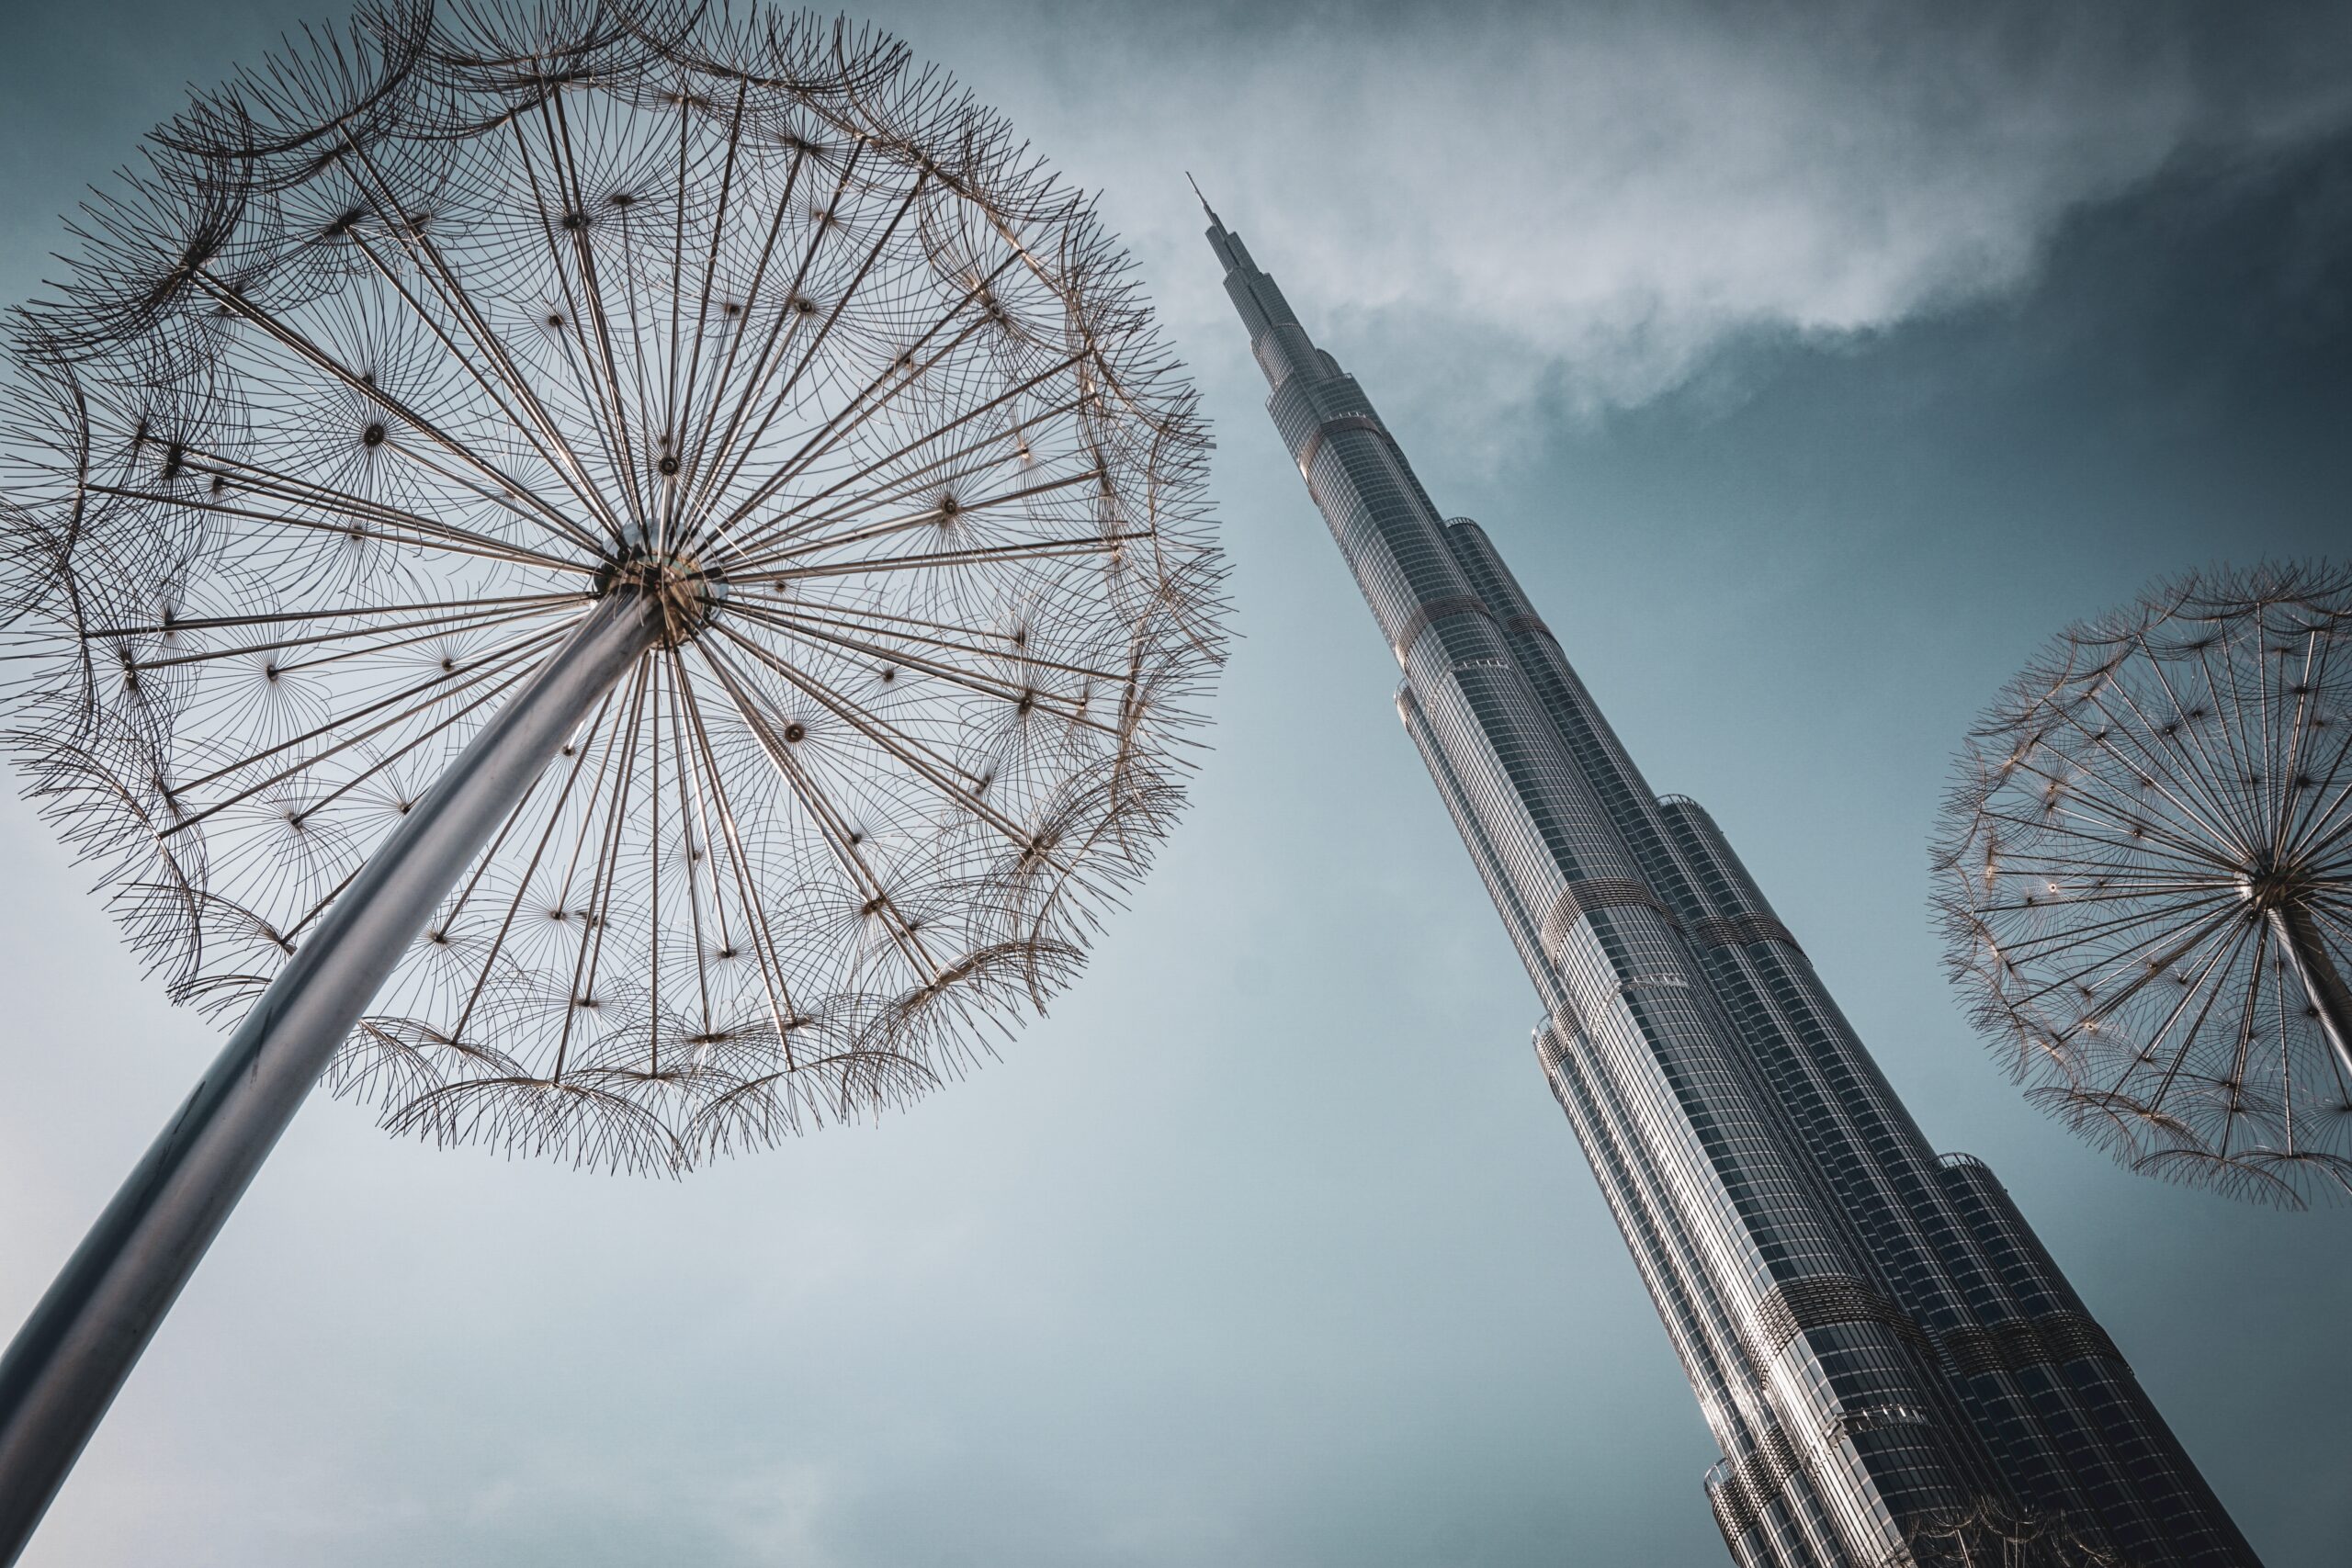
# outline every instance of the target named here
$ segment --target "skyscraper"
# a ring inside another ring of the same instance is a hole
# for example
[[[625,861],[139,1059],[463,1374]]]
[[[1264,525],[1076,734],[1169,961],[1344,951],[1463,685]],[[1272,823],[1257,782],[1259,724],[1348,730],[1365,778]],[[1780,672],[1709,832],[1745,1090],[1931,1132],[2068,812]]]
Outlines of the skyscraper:
[[[1936,1156],[1714,823],[1693,801],[1652,794],[1483,530],[1469,519],[1443,519],[1358,383],[1314,344],[1272,280],[1211,211],[1207,233],[1271,391],[1268,409],[1404,672],[1396,704],[1532,977],[1543,1006],[1535,1052],[1611,1209],[1722,1452],[1703,1488],[1735,1560],[1747,1568],[1871,1568],[1957,1557],[1956,1532],[2035,1532],[2050,1555],[2155,1568],[2254,1565],[2253,1551],[1990,1170],[1969,1156]]]

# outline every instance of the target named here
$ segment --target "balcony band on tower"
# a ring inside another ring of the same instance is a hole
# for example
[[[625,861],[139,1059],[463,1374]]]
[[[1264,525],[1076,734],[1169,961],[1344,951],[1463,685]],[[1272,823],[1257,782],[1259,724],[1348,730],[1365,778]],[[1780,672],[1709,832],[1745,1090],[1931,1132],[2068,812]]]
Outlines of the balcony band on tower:
[[[1964,1529],[2030,1532],[2148,1568],[2254,1568],[2255,1554],[1989,1170],[1966,1156],[1936,1156],[1713,820],[1692,802],[1651,792],[1483,530],[1440,513],[1359,384],[1313,343],[1278,288],[1212,211],[1207,235],[1271,390],[1268,410],[1404,673],[1396,704],[1528,970],[1544,1011],[1534,1042],[1548,1083],[1573,1126],[1724,1456],[1703,1485],[1734,1559],[1745,1568],[1870,1568],[1918,1562]]]

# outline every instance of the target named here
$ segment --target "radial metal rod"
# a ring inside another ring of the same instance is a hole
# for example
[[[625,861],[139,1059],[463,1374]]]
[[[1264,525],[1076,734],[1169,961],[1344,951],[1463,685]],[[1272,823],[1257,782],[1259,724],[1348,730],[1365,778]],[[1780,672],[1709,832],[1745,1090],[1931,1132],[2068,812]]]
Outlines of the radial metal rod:
[[[600,600],[534,677],[491,719],[369,862],[279,974],[97,1222],[0,1359],[0,1564],[13,1564],[102,1416],[220,1228],[300,1106],[435,910],[522,799],[534,779],[634,662],[659,640],[662,620],[653,599],[625,588]]]

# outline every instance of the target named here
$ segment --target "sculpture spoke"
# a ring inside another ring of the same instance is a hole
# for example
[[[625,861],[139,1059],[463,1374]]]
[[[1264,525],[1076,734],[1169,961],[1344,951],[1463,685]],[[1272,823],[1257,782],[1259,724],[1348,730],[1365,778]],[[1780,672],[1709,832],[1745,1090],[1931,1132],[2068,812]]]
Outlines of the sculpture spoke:
[[[725,456],[734,450],[738,432],[763,396],[770,364],[787,350],[812,312],[798,308],[807,300],[803,289],[820,243],[836,215],[866,146],[861,141],[854,145],[818,221],[811,222],[796,270],[747,378],[747,384],[737,395],[726,398],[727,422],[715,447],[709,442],[709,429],[718,399],[705,412],[703,437],[696,449],[712,454],[702,465],[702,471],[714,476],[707,489],[713,496],[730,484],[742,458],[730,468]],[[786,180],[786,189],[776,204],[775,226],[781,226],[806,155],[806,147],[795,147]],[[744,445],[746,455],[762,444],[757,434]],[[770,415],[758,419],[758,431],[763,435]],[[763,247],[763,262],[775,243],[773,237]],[[771,407],[780,409],[784,400],[779,397]]]
[[[938,423],[919,436],[875,458],[865,468],[808,499],[820,501],[854,479],[912,454],[942,437],[1025,396],[1048,380],[1067,371],[1080,356],[1074,356],[1014,385],[1000,394]],[[764,481],[705,536],[715,545],[724,541],[729,532],[751,512],[773,497],[787,481],[789,476],[781,472]]]
[[[767,410],[755,427],[745,451],[755,449],[774,417],[801,387],[803,378],[824,347],[832,332],[876,262],[880,260],[910,209],[924,189],[929,171],[919,172],[889,221],[848,283],[841,290],[791,369],[777,387]],[[788,460],[775,478],[765,482],[746,505],[755,505],[788,479],[795,464]],[[727,470],[726,482],[731,483],[741,463]],[[756,400],[763,389],[754,386],[746,396]],[[824,232],[820,224],[815,234]]]
[[[792,726],[777,723],[717,649],[705,645],[701,650],[763,752],[817,828],[828,848],[863,897],[859,913],[878,917],[888,933],[920,975],[933,976],[940,971],[884,882],[859,850],[859,835],[808,771],[793,755],[784,732]]]
[[[964,295],[807,438],[803,445],[782,463],[762,488],[773,495],[856,433],[869,420],[884,412],[899,391],[923,384],[927,374],[940,367],[980,329],[982,321],[973,321],[944,345],[932,349],[932,340],[959,319],[974,302],[988,298],[988,291],[1011,263],[1011,258],[965,291]],[[791,389],[788,382],[772,401],[766,413],[749,434],[746,451],[757,447]],[[724,483],[731,483],[740,471],[740,463],[727,472]],[[741,547],[749,550],[759,547],[756,536]],[[714,467],[726,459],[724,448],[714,458]],[[755,506],[763,497],[756,496],[751,503]],[[929,359],[920,358],[928,350]]]
[[[371,617],[368,631],[374,640],[361,640],[347,630],[285,637],[214,649],[125,661],[125,669],[149,671],[227,659],[242,659],[294,649],[332,645],[335,650],[314,658],[273,661],[266,673],[277,679],[349,660],[368,658],[398,649],[447,640],[454,632],[469,632],[535,617],[552,608],[579,608],[584,595],[531,596],[537,602],[526,608],[488,609],[471,613],[460,611],[412,618],[390,616]]]
[[[466,1040],[473,1017],[548,849],[564,824],[563,807],[570,803],[592,749],[598,752],[597,782],[590,786],[589,798],[594,799],[619,739],[620,725],[606,730],[603,722],[614,705],[614,693],[606,692],[586,728],[571,743],[560,791],[503,913],[497,931],[482,962],[474,968],[474,976],[449,1036],[454,1042]],[[493,862],[494,850],[479,863],[447,919],[452,924]],[[529,804],[526,798],[502,828],[499,842],[501,846]]]
[[[620,857],[647,692],[649,664],[640,661],[632,675],[618,740],[620,755],[610,798],[601,803],[604,817],[600,825],[594,811],[583,813],[572,861],[560,893],[565,899],[573,896],[581,852],[588,846],[590,829],[597,827],[584,897],[581,903],[581,931],[548,1080],[560,1084],[581,1012],[603,1005],[596,989],[596,970],[611,918],[616,868]]]
[[[754,646],[750,650],[768,667],[902,764],[945,804],[987,823],[1024,853],[1037,849],[1035,835],[1012,820],[982,798],[978,790],[989,781],[970,773],[889,724],[888,720],[799,669],[772,658]]]
[[[778,583],[955,567],[1059,559],[1102,554],[1116,554],[1123,544],[1154,536],[1148,532],[1125,532],[1026,541],[1004,545],[872,558],[844,563],[823,563],[787,568],[760,574]]]
[[[998,698],[1024,711],[1034,708],[1066,722],[1115,737],[1119,731],[1037,690],[984,675],[901,649],[888,649],[804,626],[795,626],[786,617],[769,615],[764,609],[746,606],[740,614],[776,628],[785,637],[817,645],[828,645],[875,657],[945,681],[987,696]],[[722,633],[757,653],[766,654],[727,626]]]
[[[969,500],[951,498],[920,512],[887,518],[839,535],[820,536],[796,547],[763,556],[746,556],[736,562],[736,570],[759,573],[818,554],[925,527],[964,526],[963,518],[1033,500],[1101,479],[1100,470],[1084,472]]]
[[[728,797],[724,770],[712,749],[708,725],[684,664],[673,651],[671,658],[681,702],[694,732],[697,787],[724,832],[747,930],[753,942],[753,956],[768,1010],[789,1071],[793,1068],[793,1015],[789,1000],[790,992],[763,902],[755,892],[738,814]],[[722,941],[732,942],[722,929]]]
[[[516,506],[518,513],[556,535],[577,537],[577,529],[527,488],[368,377],[347,367],[282,319],[253,303],[236,289],[198,268],[195,280],[230,310],[260,327],[267,337],[291,351],[298,359],[328,375],[336,382],[425,435],[429,441],[468,468]]]
[[[768,620],[821,636],[825,627],[859,633],[864,639],[885,638],[889,642],[879,646],[907,645],[1063,673],[1119,684],[1128,678],[1124,672],[1058,661],[1029,652],[1009,634],[991,634],[970,628],[940,626],[936,629],[960,631],[972,637],[989,637],[1003,646],[989,648],[974,641],[950,639],[901,629],[902,618],[843,609],[829,615],[823,609],[796,601],[759,605],[754,613]],[[857,645],[861,651],[874,651],[877,645],[868,641]]]
[[[938,487],[942,471],[955,473],[970,460],[997,447],[1010,446],[1009,453],[989,462],[973,465],[964,473],[975,476],[1013,464],[1028,465],[1035,456],[1024,431],[1032,426],[1015,423],[992,432],[908,469],[898,467],[905,452],[889,453],[844,476],[774,520],[790,525],[757,536],[763,548],[804,535],[825,525],[859,516],[874,507],[902,505],[916,495]],[[1042,410],[1030,423],[1046,425],[1079,410],[1083,399]],[[882,471],[886,467],[894,470],[886,481],[872,489],[842,496],[841,491]],[[820,500],[832,502],[820,512],[808,509]]]
[[[448,288],[447,268],[421,235],[406,247],[440,301],[461,323],[468,341],[462,346],[417,297],[355,231],[352,242],[382,280],[466,371],[489,401],[583,507],[605,520],[616,539],[621,531],[600,492],[582,471],[577,457],[561,439],[526,381],[516,374],[502,344]],[[581,530],[568,529],[581,541],[595,548],[596,541]]]
[[[516,668],[533,653],[545,651],[561,637],[562,627],[536,633],[460,670],[445,671],[274,746],[253,752],[177,786],[178,795],[199,788],[317,739],[334,737],[331,744],[315,752],[307,753],[230,797],[178,818],[158,835],[167,839],[191,829],[223,809],[370,740],[442,703],[499,677],[499,683],[467,705],[466,713],[480,707],[523,672]],[[407,708],[362,729],[351,726],[401,703],[422,698]]]

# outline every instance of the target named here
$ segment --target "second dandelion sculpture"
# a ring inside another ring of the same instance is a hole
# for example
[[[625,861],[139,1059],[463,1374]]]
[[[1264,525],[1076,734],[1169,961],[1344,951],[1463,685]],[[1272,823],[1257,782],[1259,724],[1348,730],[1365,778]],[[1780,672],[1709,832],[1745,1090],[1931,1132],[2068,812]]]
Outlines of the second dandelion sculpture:
[[[2139,1168],[2289,1204],[2352,1193],[2352,574],[2312,567],[2194,577],[2159,590],[2132,608],[2066,632],[1973,735],[1937,857],[1952,972],[1974,993],[1979,1017],[2041,1100]]]
[[[107,871],[130,937],[181,998],[246,1019],[0,1362],[0,1560],[12,1560],[160,1318],[293,1112],[318,1080],[374,1103],[392,1130],[600,1167],[660,1171],[900,1103],[962,1070],[1071,976],[1097,910],[1141,872],[1178,798],[1181,737],[1218,655],[1218,563],[1202,518],[1203,432],[1116,250],[1004,127],[888,40],[832,24],[639,5],[382,6],[197,101],[83,223],[88,243],[55,297],[18,317],[6,483],[20,692],[13,745],[37,799]]]

